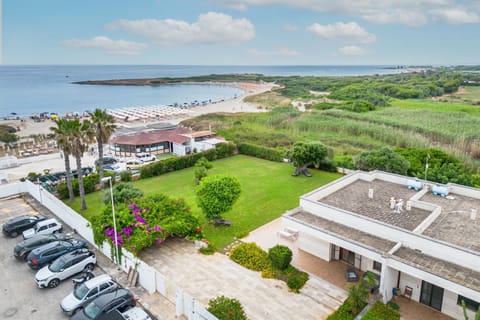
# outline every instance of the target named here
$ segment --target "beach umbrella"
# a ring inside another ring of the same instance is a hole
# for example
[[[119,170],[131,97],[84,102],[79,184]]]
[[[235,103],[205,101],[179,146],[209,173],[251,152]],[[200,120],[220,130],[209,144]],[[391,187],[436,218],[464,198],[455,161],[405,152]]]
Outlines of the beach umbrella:
[[[12,115],[17,115],[17,113],[13,112],[9,113]]]

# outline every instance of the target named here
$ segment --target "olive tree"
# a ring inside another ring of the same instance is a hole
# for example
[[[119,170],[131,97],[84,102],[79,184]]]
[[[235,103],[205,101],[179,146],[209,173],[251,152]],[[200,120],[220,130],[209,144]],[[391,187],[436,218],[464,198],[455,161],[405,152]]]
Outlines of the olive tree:
[[[305,175],[310,177],[311,175],[307,169],[308,165],[317,164],[327,156],[328,150],[326,146],[319,142],[299,142],[295,143],[292,150],[287,154],[288,157],[296,168],[295,172],[291,175],[298,176],[301,172]]]
[[[212,220],[216,218],[220,218],[222,214],[231,209],[241,193],[241,187],[240,183],[236,177],[229,175],[211,175],[213,176],[208,176],[202,179],[200,183],[195,189],[197,197],[197,202],[199,206],[206,215],[207,219]]]

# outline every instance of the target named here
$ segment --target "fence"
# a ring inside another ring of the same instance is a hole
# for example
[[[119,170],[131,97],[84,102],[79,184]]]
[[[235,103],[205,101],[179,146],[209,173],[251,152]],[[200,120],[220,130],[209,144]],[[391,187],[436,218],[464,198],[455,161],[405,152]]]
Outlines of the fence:
[[[188,320],[219,320],[211,314],[198,302],[173,283],[155,269],[123,248],[120,266],[126,273],[130,268],[134,268],[138,273],[138,283],[150,294],[157,292],[175,304],[176,310],[176,316],[186,316]],[[53,195],[43,188],[28,181],[10,184],[0,185],[0,199],[18,195],[24,193],[28,193],[48,209],[85,239],[109,258],[112,257],[110,244],[105,242],[102,246],[98,246],[94,243],[93,232],[88,221]]]

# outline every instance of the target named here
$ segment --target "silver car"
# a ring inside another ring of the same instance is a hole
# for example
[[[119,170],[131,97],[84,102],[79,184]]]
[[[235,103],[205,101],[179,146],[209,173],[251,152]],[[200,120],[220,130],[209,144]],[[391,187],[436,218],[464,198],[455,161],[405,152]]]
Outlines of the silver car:
[[[63,312],[69,315],[71,315],[75,313],[81,309],[92,300],[100,295],[113,291],[118,287],[117,283],[107,274],[102,274],[91,279],[79,286],[71,293],[63,299],[60,305]]]

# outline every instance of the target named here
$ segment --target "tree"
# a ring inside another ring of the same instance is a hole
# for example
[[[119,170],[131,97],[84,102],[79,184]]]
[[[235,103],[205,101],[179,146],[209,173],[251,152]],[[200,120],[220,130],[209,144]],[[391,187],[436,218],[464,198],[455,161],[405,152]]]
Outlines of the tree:
[[[292,176],[297,176],[301,173],[303,173],[307,176],[311,176],[307,169],[308,166],[312,164],[317,164],[327,156],[328,152],[326,146],[318,142],[298,142],[293,145],[293,150],[288,153],[287,155],[290,159],[296,168],[295,172]]]
[[[99,172],[100,181],[103,177],[103,144],[108,142],[111,136],[116,128],[115,122],[115,118],[104,110],[98,109],[98,108],[88,114],[91,116],[92,128],[95,133],[95,137],[97,142],[98,148],[99,158],[98,162],[99,166],[98,172]]]
[[[89,144],[93,139],[94,133],[88,121],[82,121],[81,123],[79,119],[68,120],[71,124],[71,133],[72,137],[71,144],[71,153],[76,159],[77,170],[79,190],[79,194],[81,199],[81,210],[85,210],[87,207],[85,199],[85,193],[83,181],[83,174],[82,170],[81,159]]]
[[[369,151],[363,152],[359,155],[353,158],[354,164],[357,169],[367,171],[376,170],[380,170],[397,174],[406,175],[410,167],[410,162],[402,156],[391,149],[387,147],[382,148]]]
[[[113,188],[113,193],[114,203],[119,203],[130,204],[133,200],[137,198],[141,198],[144,194],[142,190],[129,183],[120,183]],[[111,203],[111,196],[109,193],[105,193],[102,197],[102,201],[107,205]]]
[[[203,178],[207,176],[207,171],[213,167],[213,165],[207,158],[203,157],[202,156],[195,164],[196,169],[195,170],[194,175],[195,173],[195,184],[198,185]]]
[[[218,297],[210,300],[208,304],[208,311],[220,320],[246,320],[247,318],[242,306],[240,302],[236,299],[230,298],[223,296]]]
[[[197,197],[197,201],[199,206],[203,211],[208,219],[212,220],[219,217],[224,213],[232,208],[233,205],[239,197],[241,191],[241,187],[240,183],[236,177],[229,175],[215,175],[204,178],[195,190]]]
[[[71,133],[72,129],[71,122],[66,119],[59,119],[55,121],[57,127],[50,127],[50,129],[53,133],[59,147],[63,153],[63,156],[65,163],[66,179],[69,197],[69,201],[73,202],[75,198],[73,189],[71,169],[70,165],[70,161],[69,157],[71,153],[72,143],[72,135]]]

